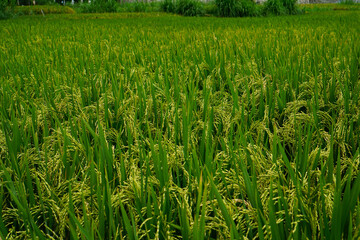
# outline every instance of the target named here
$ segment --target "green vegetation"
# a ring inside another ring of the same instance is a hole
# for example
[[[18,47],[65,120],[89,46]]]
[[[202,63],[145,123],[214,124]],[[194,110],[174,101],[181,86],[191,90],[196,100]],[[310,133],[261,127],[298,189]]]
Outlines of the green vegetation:
[[[216,0],[209,2],[202,2],[198,0],[163,0],[159,2],[147,2],[139,1],[118,3],[114,0],[96,0],[89,4],[81,4],[74,7],[81,13],[92,13],[115,12],[159,12],[161,11],[170,13],[174,13],[185,16],[208,16],[233,17],[262,16],[260,15],[276,15],[295,14],[299,13],[297,6],[294,0],[270,0],[270,5],[272,5],[274,1],[278,2],[282,12],[274,12],[273,8],[265,7],[259,4],[256,4],[254,0]]]
[[[149,2],[140,2],[137,1],[133,2],[123,3],[118,6],[116,11],[119,12],[159,12],[161,11],[160,6],[160,2],[155,1]]]
[[[316,12],[323,11],[321,12],[328,11],[341,11],[352,10],[350,11],[360,10],[360,4],[350,4],[341,3],[337,4],[300,4],[299,7],[301,10],[307,13],[312,12]]]
[[[259,15],[260,11],[258,10],[262,6],[256,4],[253,0],[215,0],[216,5],[218,10],[218,15],[224,17],[239,17],[254,16]]]
[[[54,5],[37,5],[33,6],[16,6],[14,10],[15,14],[20,15],[32,15],[51,14],[73,14],[76,12],[71,8],[66,6]]]
[[[264,10],[263,8],[264,15],[270,14],[277,15],[282,15],[289,14],[293,15],[299,13],[300,11],[298,8],[296,4],[296,0],[267,0],[264,4]]]
[[[28,16],[0,21],[0,239],[198,239],[360,239],[360,172],[360,121],[360,15],[358,11],[332,11],[306,15],[260,18],[187,18],[159,13]]]
[[[197,0],[178,0],[177,3],[176,9],[176,13],[181,15],[188,16],[200,16],[204,15],[204,4]]]
[[[116,12],[117,10],[117,6],[119,5],[116,0],[95,0],[91,3],[81,4],[79,6],[80,12],[87,13],[95,13],[112,12]]]
[[[252,0],[216,0],[204,3],[198,0],[169,0],[145,2],[143,1],[123,2],[119,3],[115,0],[94,0],[90,3],[83,3],[77,2],[73,5],[62,6],[54,3],[50,0],[35,1],[37,5],[15,6],[15,0],[9,0],[8,2],[4,1],[0,2],[0,19],[5,19],[15,15],[32,15],[68,13],[72,14],[76,12],[81,13],[103,13],[160,12],[172,13],[187,16],[208,16],[231,17],[246,17],[280,15],[292,15],[313,12],[336,10],[360,10],[360,5],[350,1],[345,1],[338,4],[303,4],[297,5],[295,0],[269,0],[262,4],[257,4]],[[29,0],[24,0],[26,4],[30,4]]]
[[[12,0],[1,0],[0,3],[0,20],[9,18],[12,14],[12,12],[15,2]]]

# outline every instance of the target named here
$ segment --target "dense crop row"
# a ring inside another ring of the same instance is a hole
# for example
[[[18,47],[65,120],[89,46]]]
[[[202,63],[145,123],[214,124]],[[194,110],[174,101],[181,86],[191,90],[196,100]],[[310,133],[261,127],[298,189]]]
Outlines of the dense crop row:
[[[335,239],[360,237],[359,171],[360,117],[360,41],[360,13],[349,11],[316,15],[254,19],[185,18],[166,15],[101,15],[71,16],[29,17],[0,22],[0,238],[80,239],[168,239],[172,238],[195,239],[254,239]]]

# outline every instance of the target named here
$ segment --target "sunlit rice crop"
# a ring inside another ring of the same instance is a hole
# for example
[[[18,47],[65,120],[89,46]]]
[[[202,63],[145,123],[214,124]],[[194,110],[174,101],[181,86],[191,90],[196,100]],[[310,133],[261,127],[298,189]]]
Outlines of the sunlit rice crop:
[[[35,16],[0,21],[0,239],[195,239],[358,239],[360,235],[359,171],[360,117],[360,13],[355,11],[337,11],[299,16],[233,19],[213,18],[186,18],[163,14],[131,14]]]

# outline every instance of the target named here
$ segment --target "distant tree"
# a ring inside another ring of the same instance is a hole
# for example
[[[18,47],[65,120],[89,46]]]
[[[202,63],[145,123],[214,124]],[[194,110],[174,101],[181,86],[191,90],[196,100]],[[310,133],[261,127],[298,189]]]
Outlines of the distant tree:
[[[17,0],[17,4],[20,5],[31,5],[32,4],[31,0]]]
[[[1,0],[0,3],[0,19],[5,19],[10,17],[12,13],[14,7],[16,3],[16,0]]]

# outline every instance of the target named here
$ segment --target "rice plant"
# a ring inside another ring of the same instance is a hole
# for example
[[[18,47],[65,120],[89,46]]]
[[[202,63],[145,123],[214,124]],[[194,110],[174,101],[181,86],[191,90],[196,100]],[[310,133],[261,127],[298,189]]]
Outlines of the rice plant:
[[[0,239],[358,239],[360,235],[360,180],[359,176],[360,112],[360,19],[358,11],[338,11],[295,16],[232,19],[216,18],[187,18],[164,14],[110,14],[27,16],[0,22]]]

